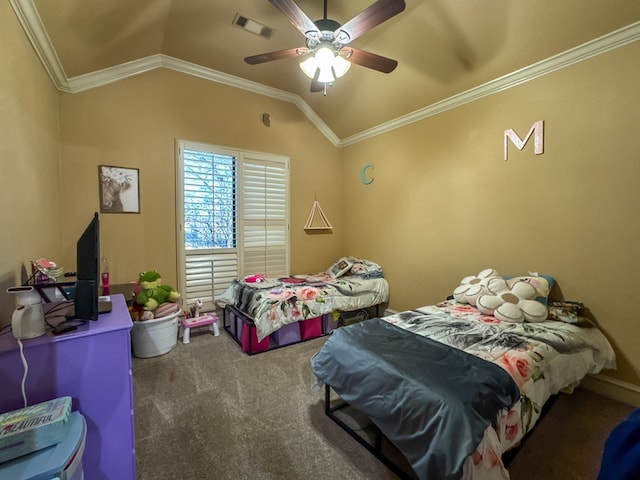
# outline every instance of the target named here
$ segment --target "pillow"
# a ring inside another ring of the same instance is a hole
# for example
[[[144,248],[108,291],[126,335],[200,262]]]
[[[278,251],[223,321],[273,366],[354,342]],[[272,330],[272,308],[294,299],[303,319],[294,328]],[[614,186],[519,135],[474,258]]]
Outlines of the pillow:
[[[584,310],[584,305],[579,302],[563,301],[565,302],[551,302],[549,305],[549,312],[548,319],[578,325],[583,322],[584,324],[582,315]]]
[[[349,273],[360,277],[365,279],[374,278],[383,278],[382,267],[376,263],[368,260],[351,257],[347,257],[348,261],[352,262],[352,266]]]
[[[501,321],[517,323],[528,322],[541,322],[547,319],[548,312],[547,306],[538,301],[534,300],[538,292],[534,286],[528,282],[522,281],[515,282],[510,287],[505,279],[498,277],[493,277],[488,283],[486,288],[489,293],[482,295],[477,298],[476,307],[483,313],[487,315],[492,315]]]
[[[453,294],[453,298],[460,303],[467,303],[475,306],[478,297],[487,293],[486,287],[489,281],[493,278],[499,278],[498,273],[495,269],[489,268],[483,270],[476,276],[467,276],[462,279],[459,286],[454,289]]]
[[[554,279],[550,276],[546,275],[540,275],[534,272],[529,272],[529,276],[520,276],[512,277],[506,276],[504,277],[509,287],[513,287],[518,282],[526,282],[532,285],[536,289],[537,293],[535,300],[546,306],[548,303],[548,297],[554,283]]]
[[[328,268],[327,272],[331,277],[335,279],[343,275],[352,268],[353,263],[346,258],[348,257],[343,257]]]
[[[171,315],[179,311],[180,309],[180,305],[176,303],[170,302],[165,302],[160,304],[153,313],[155,318],[159,318]]]

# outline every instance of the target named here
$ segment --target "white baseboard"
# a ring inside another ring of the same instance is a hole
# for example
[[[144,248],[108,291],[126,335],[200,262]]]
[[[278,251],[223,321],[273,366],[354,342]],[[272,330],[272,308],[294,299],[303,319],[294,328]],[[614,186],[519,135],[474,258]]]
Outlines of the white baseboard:
[[[636,407],[640,407],[640,386],[636,385],[603,375],[599,374],[590,374],[581,381],[581,386],[587,389],[617,401]]]

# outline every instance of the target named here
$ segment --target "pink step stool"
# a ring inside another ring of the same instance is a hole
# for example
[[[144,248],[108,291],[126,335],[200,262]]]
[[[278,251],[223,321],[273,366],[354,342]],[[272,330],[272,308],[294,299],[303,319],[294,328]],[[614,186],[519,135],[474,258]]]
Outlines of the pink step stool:
[[[190,329],[202,326],[209,325],[209,329],[215,336],[219,336],[219,329],[217,323],[217,316],[214,314],[202,314],[197,317],[189,318],[183,318],[181,321],[179,337],[180,335],[184,344],[190,343]]]

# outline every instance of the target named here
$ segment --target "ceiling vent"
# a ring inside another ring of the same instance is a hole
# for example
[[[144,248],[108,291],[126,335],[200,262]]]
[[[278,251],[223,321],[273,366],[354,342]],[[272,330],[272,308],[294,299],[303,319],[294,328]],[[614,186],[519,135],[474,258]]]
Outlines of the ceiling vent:
[[[245,17],[237,13],[232,24],[252,33],[269,39],[272,34],[274,30],[253,20]]]

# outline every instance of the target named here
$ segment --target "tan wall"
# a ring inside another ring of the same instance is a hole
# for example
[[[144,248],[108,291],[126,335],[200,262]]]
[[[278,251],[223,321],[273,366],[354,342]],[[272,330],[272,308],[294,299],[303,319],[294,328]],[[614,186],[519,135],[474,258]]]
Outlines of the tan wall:
[[[175,140],[182,139],[235,148],[287,155],[291,166],[291,271],[297,273],[324,270],[342,254],[345,230],[342,211],[341,154],[293,104],[164,69],[150,72],[82,93],[61,95],[61,153],[64,190],[63,199],[68,206],[64,222],[65,262],[74,263],[74,241],[99,206],[98,189],[98,164],[139,168],[141,214],[101,214],[101,253],[108,258],[112,284],[134,281],[141,270],[157,269],[165,282],[176,285]],[[310,235],[303,230],[315,197],[335,227],[332,234]],[[261,123],[264,111],[271,114],[271,128],[266,127]]]
[[[478,273],[482,268],[493,267],[503,274],[521,274],[534,271],[554,276],[565,299],[585,302],[617,350],[619,369],[610,375],[640,386],[640,324],[637,301],[640,234],[640,160],[639,110],[640,100],[640,43],[635,43],[508,90],[344,149],[347,235],[347,250],[382,263],[391,287],[391,309],[402,310],[439,301],[449,296],[464,276]],[[503,161],[503,131],[512,127],[523,138],[536,120],[545,120],[545,152],[534,156],[532,139],[522,152],[509,145],[509,161]],[[366,187],[359,182],[360,169],[366,164],[374,164],[374,182]]]
[[[6,324],[14,301],[4,290],[17,282],[21,263],[41,255],[60,261],[67,270],[75,268],[75,240],[98,207],[97,165],[104,164],[140,168],[141,215],[102,214],[102,253],[109,258],[113,284],[133,280],[141,269],[157,268],[168,282],[175,283],[175,173],[174,142],[177,138],[291,156],[292,273],[320,270],[344,253],[381,262],[391,285],[391,308],[400,310],[438,301],[449,295],[460,279],[490,265],[506,275],[535,271],[555,276],[564,299],[584,301],[617,350],[619,370],[610,375],[640,386],[639,318],[635,311],[635,269],[638,265],[640,184],[638,91],[640,46],[637,42],[514,88],[339,151],[291,104],[166,70],[155,71],[79,94],[57,94],[7,3],[0,4],[0,127],[4,141],[0,145],[2,224],[0,231],[0,324]],[[503,130],[513,128],[523,137],[535,120],[545,120],[545,154],[535,157],[530,143],[521,153],[511,145],[509,161],[502,160]],[[332,234],[310,235],[302,229],[314,198],[318,199],[334,227]],[[360,184],[360,169],[373,163],[374,182],[368,186]],[[272,128],[261,125],[262,112],[271,113]]]
[[[0,96],[0,254],[0,327],[10,323],[10,316],[15,304],[14,296],[6,293],[7,288],[18,284],[21,280],[21,268],[24,263],[39,257],[46,257],[56,260],[61,258],[60,231],[63,209],[59,203],[60,180],[58,154],[58,95],[50,79],[27,39],[11,7],[9,2],[0,2]]]

